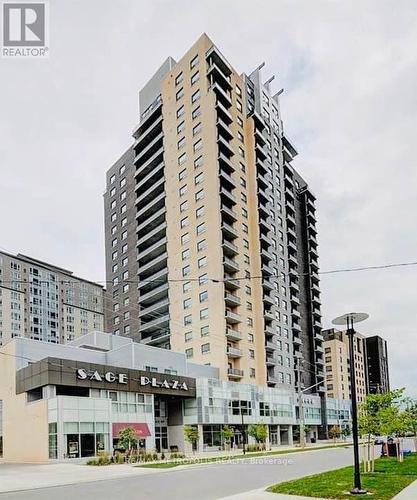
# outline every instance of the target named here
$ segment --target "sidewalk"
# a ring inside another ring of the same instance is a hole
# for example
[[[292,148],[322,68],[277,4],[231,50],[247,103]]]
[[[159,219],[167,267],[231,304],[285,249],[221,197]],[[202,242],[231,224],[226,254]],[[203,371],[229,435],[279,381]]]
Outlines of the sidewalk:
[[[417,498],[417,480],[416,480],[404,489],[397,495],[392,499],[394,500],[416,500]]]
[[[239,494],[225,497],[218,500],[325,500],[318,497],[314,497],[314,499],[311,497],[288,495],[266,492],[265,489],[258,489]]]

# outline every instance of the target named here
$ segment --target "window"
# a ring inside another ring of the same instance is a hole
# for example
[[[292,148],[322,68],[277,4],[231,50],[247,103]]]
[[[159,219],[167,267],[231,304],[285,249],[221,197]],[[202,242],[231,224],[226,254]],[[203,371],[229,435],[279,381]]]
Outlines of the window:
[[[111,203],[110,208],[113,209],[116,207],[116,200],[113,200]]]
[[[198,241],[197,244],[197,251],[199,252],[206,249],[207,247],[207,243],[205,239]]]
[[[193,150],[194,152],[198,151],[202,148],[203,144],[202,138],[201,140],[200,138],[198,141],[193,144]]]
[[[239,116],[237,116],[237,122],[239,126],[243,127],[243,121],[241,117]]]
[[[181,99],[184,95],[184,90],[185,89],[181,88],[177,91],[176,95],[176,99],[177,101]]]
[[[244,138],[243,134],[239,131],[238,132],[238,138],[242,143],[244,142]]]
[[[191,77],[191,85],[192,85],[198,81],[200,77],[199,75],[199,71],[195,72]]]
[[[240,185],[244,188],[246,188],[246,180],[244,178],[240,177]]]
[[[186,141],[185,137],[183,137],[178,141],[177,145],[177,149],[180,149],[185,146]]]
[[[240,96],[242,95],[242,92],[239,86],[237,85],[236,84],[235,90],[237,95]]]
[[[208,343],[206,343],[201,345],[201,352],[202,354],[206,354],[210,352],[210,344]]]
[[[196,107],[192,112],[192,118],[193,120],[197,118],[197,117],[201,115],[201,110],[200,106]]]
[[[189,348],[185,350],[186,358],[188,358],[188,359],[193,357],[193,348]]]
[[[178,107],[176,114],[177,118],[179,118],[184,115],[185,112],[185,108],[183,104],[179,109]]]
[[[187,154],[185,153],[184,153],[179,157],[178,158],[178,165],[181,166],[186,162],[187,158]]]
[[[185,121],[182,121],[177,127],[177,133],[178,133],[182,132],[185,128]]]
[[[190,251],[191,250],[187,249],[182,252],[182,260],[184,261],[190,258]]]
[[[180,72],[175,79],[175,85],[176,85],[180,84],[183,80],[183,72]]]
[[[188,298],[183,301],[183,308],[186,309],[191,308],[192,304],[192,302],[191,298]]]
[[[250,264],[250,257],[248,255],[244,254],[244,263],[246,264]]]
[[[129,284],[125,284],[123,287],[123,292],[126,293],[129,291]]]
[[[200,328],[200,332],[202,337],[204,336],[208,336],[209,334],[209,326],[207,325],[205,326],[204,326]]]
[[[109,181],[111,185],[112,184],[115,182],[116,176],[114,174],[110,177]]]
[[[201,122],[199,123],[195,126],[193,128],[193,136],[194,136],[200,133],[202,129],[202,125]]]
[[[190,291],[191,289],[191,282],[189,281],[183,283],[183,291],[184,293]]]
[[[248,335],[248,341],[249,343],[253,343],[254,341],[254,335],[250,333]]]
[[[117,218],[117,214],[115,213],[114,212],[111,216],[111,222],[115,222]]]
[[[191,341],[193,337],[192,332],[190,331],[186,332],[185,331],[184,338],[185,342]]]
[[[207,283],[208,281],[208,275],[206,274],[204,274],[199,277],[199,284],[200,286]]]
[[[186,194],[188,190],[188,188],[186,184],[182,186],[181,186],[179,190],[179,195],[180,197]]]
[[[197,209],[196,210],[196,218],[199,218],[203,216],[205,212],[205,208],[206,207],[202,206]]]
[[[203,165],[203,158],[204,157],[200,156],[194,160],[194,168],[196,168],[196,169]]]
[[[184,217],[180,222],[180,227],[183,228],[189,225],[189,220],[188,216],[186,217]]]
[[[191,103],[195,103],[200,97],[201,93],[199,88],[197,91],[192,94],[191,99]]]
[[[199,62],[199,58],[197,54],[190,62],[190,69],[194,68]]]
[[[203,189],[199,191],[195,194],[195,201],[198,201],[203,199],[204,197],[204,191]]]
[[[245,153],[242,147],[239,147],[239,153],[242,158],[246,157],[245,156]]]
[[[127,239],[127,231],[123,231],[121,235],[121,239],[123,240]]]
[[[200,303],[204,302],[208,300],[208,291],[204,291],[199,294],[199,299]]]
[[[126,184],[126,178],[123,178],[120,182],[120,187],[124,187]]]
[[[182,272],[182,276],[184,277],[189,275],[190,273],[190,266],[188,265],[184,267],[183,266]]]
[[[189,233],[184,233],[181,237],[181,244],[185,244],[186,243],[190,240],[190,236]]]
[[[251,378],[255,378],[256,375],[255,368],[250,368],[250,376]]]
[[[124,204],[121,208],[121,213],[124,214],[126,212],[127,208],[126,204]]]
[[[184,326],[186,326],[192,324],[192,315],[188,315],[184,317]]]
[[[115,195],[116,191],[116,189],[114,186],[110,191],[110,195],[111,197]]]
[[[242,223],[242,229],[244,233],[248,233],[248,226],[246,224]]]
[[[236,102],[236,106],[238,110],[238,111],[242,112],[242,108],[243,109],[241,101],[237,100]]]
[[[185,201],[180,204],[180,212],[183,212],[188,209],[188,201]]]
[[[255,357],[255,351],[253,349],[249,349],[249,357],[252,359],[256,358]]]
[[[198,259],[198,268],[202,268],[207,266],[207,257],[205,256]]]
[[[246,203],[247,201],[247,197],[245,193],[241,193],[241,198],[242,202]]]
[[[205,232],[206,230],[205,223],[202,223],[197,226],[196,231],[197,235],[199,235]]]
[[[127,224],[127,219],[125,216],[121,221],[121,227],[125,227]]]

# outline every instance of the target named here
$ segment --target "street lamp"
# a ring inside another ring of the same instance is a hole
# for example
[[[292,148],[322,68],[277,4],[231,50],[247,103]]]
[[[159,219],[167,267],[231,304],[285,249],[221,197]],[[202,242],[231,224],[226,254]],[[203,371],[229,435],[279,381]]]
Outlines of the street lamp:
[[[352,430],[354,453],[354,487],[350,493],[353,494],[366,494],[367,490],[362,489],[361,483],[359,453],[358,426],[356,390],[356,380],[354,352],[354,334],[355,336],[354,324],[365,320],[370,316],[365,313],[348,313],[336,318],[331,322],[336,325],[345,325],[349,343],[350,370],[351,384],[352,421]]]

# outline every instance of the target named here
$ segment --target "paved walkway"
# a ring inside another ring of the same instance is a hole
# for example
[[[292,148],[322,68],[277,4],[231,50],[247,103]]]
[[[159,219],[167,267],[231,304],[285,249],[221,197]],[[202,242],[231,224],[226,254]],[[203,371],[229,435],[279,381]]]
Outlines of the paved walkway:
[[[401,491],[398,495],[395,496],[393,500],[416,500],[417,498],[417,480]]]
[[[256,490],[250,491],[244,493],[226,497],[218,500],[325,500],[318,497],[313,498],[309,497],[290,495],[279,494],[267,492],[263,489]]]

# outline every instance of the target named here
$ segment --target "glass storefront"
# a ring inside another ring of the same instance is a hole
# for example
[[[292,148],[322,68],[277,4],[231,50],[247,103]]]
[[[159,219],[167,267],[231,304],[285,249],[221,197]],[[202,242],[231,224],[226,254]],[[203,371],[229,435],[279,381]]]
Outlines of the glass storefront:
[[[95,456],[102,451],[110,451],[110,447],[109,424],[106,422],[64,422],[64,435],[65,457],[68,458],[75,458]]]
[[[56,459],[58,458],[57,453],[57,423],[49,423],[48,426],[49,435],[48,442],[49,458],[52,459]]]

